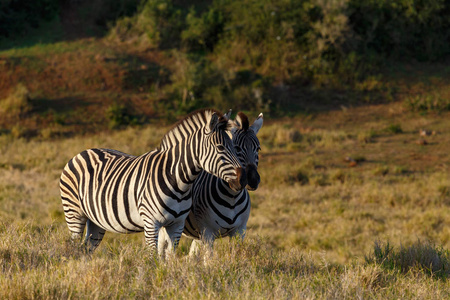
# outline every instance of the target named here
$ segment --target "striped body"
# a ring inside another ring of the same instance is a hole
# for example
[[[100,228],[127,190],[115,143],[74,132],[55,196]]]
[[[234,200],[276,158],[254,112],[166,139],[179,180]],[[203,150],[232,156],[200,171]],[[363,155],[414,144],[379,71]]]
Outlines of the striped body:
[[[74,236],[81,236],[87,223],[86,242],[91,250],[95,249],[103,237],[105,231],[128,233],[144,231],[147,244],[155,250],[160,228],[165,226],[172,249],[176,246],[183,230],[185,220],[192,206],[191,189],[193,183],[203,169],[219,176],[238,189],[245,182],[238,178],[239,173],[246,174],[241,168],[232,143],[225,130],[228,120],[225,116],[218,120],[218,112],[210,110],[203,110],[187,117],[166,134],[158,148],[140,156],[133,156],[115,150],[103,149],[92,149],[84,151],[72,158],[64,168],[60,182],[61,194],[67,225]]]
[[[248,191],[245,189],[238,193],[231,190],[227,183],[216,177],[203,171],[195,183],[193,190],[193,196],[194,202],[191,211],[187,217],[183,234],[194,239],[207,241],[212,243],[214,239],[229,236],[234,236],[237,234],[244,236],[250,212],[250,199]]]
[[[200,242],[207,242],[211,247],[216,238],[239,235],[243,238],[245,234],[247,222],[249,218],[250,210],[250,197],[247,189],[240,191],[235,191],[230,188],[228,183],[217,177],[203,171],[195,181],[192,190],[193,204],[192,208],[186,220],[185,227],[183,233],[187,236],[194,239],[191,249],[191,253],[196,253]],[[263,119],[261,114],[252,126],[249,126],[248,119],[243,113],[239,113],[236,119],[236,126],[232,130],[232,139],[241,163],[246,169],[249,190],[255,190],[258,186],[260,180],[257,172],[258,158],[258,152],[260,149],[259,139],[255,136],[262,125]]]

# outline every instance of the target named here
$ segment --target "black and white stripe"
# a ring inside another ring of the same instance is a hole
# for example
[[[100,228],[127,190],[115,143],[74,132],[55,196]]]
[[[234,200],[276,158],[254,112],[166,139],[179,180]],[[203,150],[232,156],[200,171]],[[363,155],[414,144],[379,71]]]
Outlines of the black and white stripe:
[[[195,180],[203,170],[218,176],[230,184],[235,190],[241,190],[246,184],[245,170],[242,169],[232,142],[228,134],[228,116],[211,109],[207,109],[192,113],[173,127],[163,138],[159,148],[139,156],[133,156],[115,150],[103,149],[91,149],[83,151],[68,162],[63,171],[60,181],[60,189],[65,216],[69,229],[74,237],[81,237],[87,223],[86,237],[85,241],[90,250],[94,250],[101,241],[106,231],[128,233],[144,231],[146,243],[154,250],[157,245],[159,230],[164,226],[169,236],[168,242],[172,250],[176,247],[184,227],[185,220],[192,206],[191,189]]]
[[[234,191],[229,187],[228,183],[217,177],[203,171],[194,183],[192,191],[193,205],[191,211],[186,220],[184,231],[184,235],[194,239],[191,248],[191,254],[196,253],[200,243],[207,243],[211,247],[216,238],[239,235],[244,238],[248,219],[250,212],[250,198],[247,189],[252,190],[256,190],[260,182],[260,178],[257,170],[259,155],[260,145],[257,134],[263,123],[263,116],[261,113],[254,123],[250,126],[246,115],[242,113],[238,113],[235,122],[236,126],[231,131],[234,145],[241,163],[246,170],[248,183],[247,188],[241,191]],[[164,231],[162,230],[160,240],[163,240]]]

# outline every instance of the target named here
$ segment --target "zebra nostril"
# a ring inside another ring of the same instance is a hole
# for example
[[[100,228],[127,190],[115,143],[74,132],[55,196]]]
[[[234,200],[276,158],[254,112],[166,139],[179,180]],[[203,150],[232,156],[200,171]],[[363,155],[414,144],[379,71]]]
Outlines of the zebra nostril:
[[[248,188],[250,190],[255,190],[257,189],[260,182],[260,176],[258,172],[257,173],[257,168],[255,165],[251,164],[249,166],[248,164],[246,168],[247,172]]]

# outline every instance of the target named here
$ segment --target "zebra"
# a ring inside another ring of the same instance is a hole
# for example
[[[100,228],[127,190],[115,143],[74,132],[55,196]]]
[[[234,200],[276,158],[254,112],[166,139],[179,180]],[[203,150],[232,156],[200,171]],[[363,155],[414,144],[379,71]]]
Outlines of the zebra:
[[[173,252],[179,241],[184,227],[185,220],[192,206],[191,186],[203,170],[210,172],[228,182],[233,190],[242,190],[246,184],[246,171],[242,168],[229,135],[230,126],[229,113],[224,115],[214,109],[204,109],[192,113],[178,123],[164,135],[160,144],[156,149],[140,156],[133,156],[116,150],[95,148],[83,151],[71,159],[65,166],[60,179],[60,192],[67,225],[74,239],[80,239],[86,226],[86,233],[84,243],[89,252],[94,251],[101,241],[106,231],[124,233],[144,232],[146,245],[153,251],[157,250],[158,235],[161,227],[165,227],[170,248]]]
[[[235,126],[231,131],[234,145],[241,163],[246,170],[248,184],[246,189],[239,191],[232,190],[227,182],[203,171],[195,181],[192,190],[193,205],[185,223],[183,234],[193,239],[190,250],[190,255],[197,253],[202,243],[208,245],[208,255],[212,251],[212,247],[215,239],[220,237],[231,236],[229,237],[239,236],[244,239],[246,231],[246,227],[250,212],[250,197],[247,190],[256,190],[260,182],[260,177],[257,171],[259,157],[260,145],[257,134],[263,124],[263,116],[262,112],[250,127],[247,115],[239,111],[235,121]],[[163,229],[160,234],[159,247],[164,248],[168,238],[166,233]]]

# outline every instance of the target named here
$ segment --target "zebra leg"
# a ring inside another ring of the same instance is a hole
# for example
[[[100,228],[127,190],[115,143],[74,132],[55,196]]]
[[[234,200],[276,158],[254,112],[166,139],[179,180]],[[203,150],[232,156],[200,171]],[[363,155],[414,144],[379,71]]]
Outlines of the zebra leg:
[[[205,266],[212,257],[213,255],[213,248],[214,238],[212,235],[211,238],[210,238],[204,242],[205,248],[204,261]]]
[[[71,233],[71,239],[76,242],[80,241],[84,231],[86,225],[87,219],[87,218],[84,214],[71,210],[67,210],[69,211],[65,211],[65,219],[68,226],[68,228]]]
[[[246,224],[242,226],[233,231],[229,236],[230,240],[234,238],[236,238],[239,246],[241,246],[244,241],[246,234]]]
[[[233,236],[239,236],[241,238],[241,242],[243,242],[246,235],[246,226],[243,226],[237,230],[234,234]]]
[[[201,244],[202,246],[201,240],[193,240],[191,244],[190,250],[189,252],[189,256],[191,256],[198,255],[200,250]]]
[[[167,244],[166,258],[175,254],[175,250],[178,245],[180,239],[183,231],[184,229],[184,219],[182,222],[178,222],[170,225],[171,226],[165,227],[165,228],[168,238],[165,239],[167,243]],[[164,253],[159,252],[160,256]]]
[[[211,258],[213,254],[213,246],[215,238],[214,234],[210,231],[209,230],[205,230],[201,236],[201,240],[194,240],[191,246],[190,253],[198,255],[200,248],[204,248],[204,265],[207,265],[208,262]]]
[[[144,232],[145,240],[147,247],[149,247],[151,251],[155,253],[158,249],[158,245],[159,233],[161,227],[158,223],[150,222],[146,220],[144,220]]]
[[[89,252],[93,252],[95,250],[102,240],[104,236],[105,232],[106,231],[95,224],[95,223],[88,219],[87,222],[87,227],[85,239],[85,244],[88,249]]]
[[[208,241],[207,241],[202,238],[203,239],[198,240],[194,239],[191,244],[190,250],[189,254],[190,256],[199,255],[201,247],[202,248],[204,248],[207,255],[210,257],[213,251],[213,245],[214,241],[215,240],[211,239]]]
[[[165,257],[165,253],[168,246],[169,242],[170,239],[165,227],[161,227],[158,238],[158,253],[162,256],[160,257]]]

